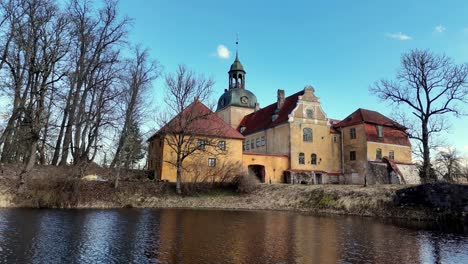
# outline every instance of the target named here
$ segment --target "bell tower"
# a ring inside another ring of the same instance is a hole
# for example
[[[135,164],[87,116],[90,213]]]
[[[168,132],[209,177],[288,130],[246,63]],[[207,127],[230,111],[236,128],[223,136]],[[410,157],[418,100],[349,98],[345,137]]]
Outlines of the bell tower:
[[[230,67],[229,72],[228,70],[229,80],[228,89],[225,89],[224,94],[219,98],[216,112],[226,123],[230,124],[233,128],[237,128],[244,116],[253,112],[259,107],[256,96],[251,92],[245,88],[245,78],[246,72],[239,59],[239,53],[238,48],[239,42],[236,38],[236,56],[234,61]]]
[[[243,67],[243,66],[239,60],[238,55],[238,39],[236,42],[236,56],[235,60],[231,66],[229,73],[228,71],[229,77],[229,89],[234,89],[236,88],[245,89],[245,75],[246,73]]]

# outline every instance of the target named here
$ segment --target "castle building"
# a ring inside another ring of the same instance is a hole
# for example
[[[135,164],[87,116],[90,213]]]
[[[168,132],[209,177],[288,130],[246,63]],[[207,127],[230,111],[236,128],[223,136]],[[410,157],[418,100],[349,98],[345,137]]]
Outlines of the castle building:
[[[343,120],[330,119],[321,106],[320,99],[316,96],[314,87],[308,86],[292,95],[286,96],[284,90],[277,90],[277,101],[261,109],[254,93],[246,89],[246,72],[236,51],[236,57],[228,73],[228,87],[219,98],[216,111],[217,119],[211,117],[212,122],[225,122],[224,130],[217,133],[197,133],[201,136],[208,136],[218,141],[229,138],[233,147],[236,143],[239,147],[231,149],[229,156],[241,162],[243,169],[265,183],[320,184],[336,183],[355,184],[413,183],[418,183],[417,172],[411,158],[411,146],[404,127],[378,112],[362,109],[357,110]],[[161,131],[150,139],[149,168],[155,170],[161,179],[174,180],[173,176],[165,175],[165,171],[158,169],[165,157],[174,156],[169,152],[164,152],[153,143],[155,138],[161,140]],[[211,159],[202,155],[202,159]],[[230,160],[228,156],[222,160]],[[227,137],[228,134],[236,137]]]

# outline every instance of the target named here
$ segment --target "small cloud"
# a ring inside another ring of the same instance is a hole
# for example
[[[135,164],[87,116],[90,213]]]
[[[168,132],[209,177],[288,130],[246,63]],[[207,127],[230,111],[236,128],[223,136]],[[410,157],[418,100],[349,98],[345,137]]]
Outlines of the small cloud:
[[[230,53],[231,53],[227,47],[221,44],[219,46],[218,44],[217,51],[216,55],[220,58],[223,59],[228,59],[230,57]]]
[[[446,29],[444,26],[440,25],[439,25],[434,28],[435,32],[440,33],[442,33],[447,30]]]
[[[465,144],[464,149],[468,151],[468,145],[466,145]]]
[[[413,38],[408,35],[404,34],[400,32],[396,33],[388,33],[385,35],[389,38],[396,39],[402,41],[410,40]]]

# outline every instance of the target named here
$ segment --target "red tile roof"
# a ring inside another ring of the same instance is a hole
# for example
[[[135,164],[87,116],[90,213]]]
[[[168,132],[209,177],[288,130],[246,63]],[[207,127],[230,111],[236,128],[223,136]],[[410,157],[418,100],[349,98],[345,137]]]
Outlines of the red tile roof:
[[[410,142],[407,134],[404,127],[396,122],[381,114],[375,111],[368,110],[359,108],[354,112],[350,115],[334,126],[334,128],[338,128],[361,124],[365,124],[365,130],[368,141],[409,146],[410,146]],[[377,130],[375,125],[381,125],[383,132],[383,137],[378,137]]]
[[[368,123],[385,126],[396,127],[394,128],[404,129],[404,127],[396,122],[381,114],[375,111],[359,108],[354,112],[350,115],[338,123],[333,126],[336,127],[344,127],[364,123]]]
[[[365,124],[365,130],[367,138],[368,141],[375,142],[400,145],[411,146],[409,139],[405,131],[385,126],[382,127],[383,133],[383,137],[378,137],[376,126],[372,124]]]
[[[250,114],[244,117],[239,125],[238,130],[242,127],[245,127],[245,130],[241,133],[244,135],[252,134],[253,133],[271,128],[287,122],[288,120],[288,116],[297,105],[298,97],[305,92],[302,90],[290,96],[286,97],[283,105],[278,113],[278,117],[274,122],[272,119],[273,114],[274,116],[277,105],[276,102]]]
[[[244,139],[244,136],[237,131],[224,121],[216,114],[198,100],[195,100],[194,102],[184,109],[181,113],[177,115],[151,137],[148,139],[150,140],[155,136],[159,134],[170,133],[181,133],[182,131],[187,134],[218,137],[223,138]]]

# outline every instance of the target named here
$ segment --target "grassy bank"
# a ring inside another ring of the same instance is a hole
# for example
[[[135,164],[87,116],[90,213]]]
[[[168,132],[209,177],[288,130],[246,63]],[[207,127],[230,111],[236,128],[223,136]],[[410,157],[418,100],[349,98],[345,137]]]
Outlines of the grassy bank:
[[[149,208],[208,208],[262,210],[289,210],[327,214],[340,214],[425,220],[438,220],[455,219],[467,222],[468,212],[468,186],[446,184],[413,186],[395,185],[356,186],[348,185],[293,185],[277,184],[273,185],[263,184],[258,185],[251,193],[245,194],[238,193],[229,188],[218,188],[186,196],[175,195],[173,184],[145,181],[122,181],[118,189],[114,189],[110,182],[94,182],[62,180],[51,181],[31,180],[23,190],[18,192],[16,180],[0,179],[0,207],[63,208],[120,208],[124,207]]]

